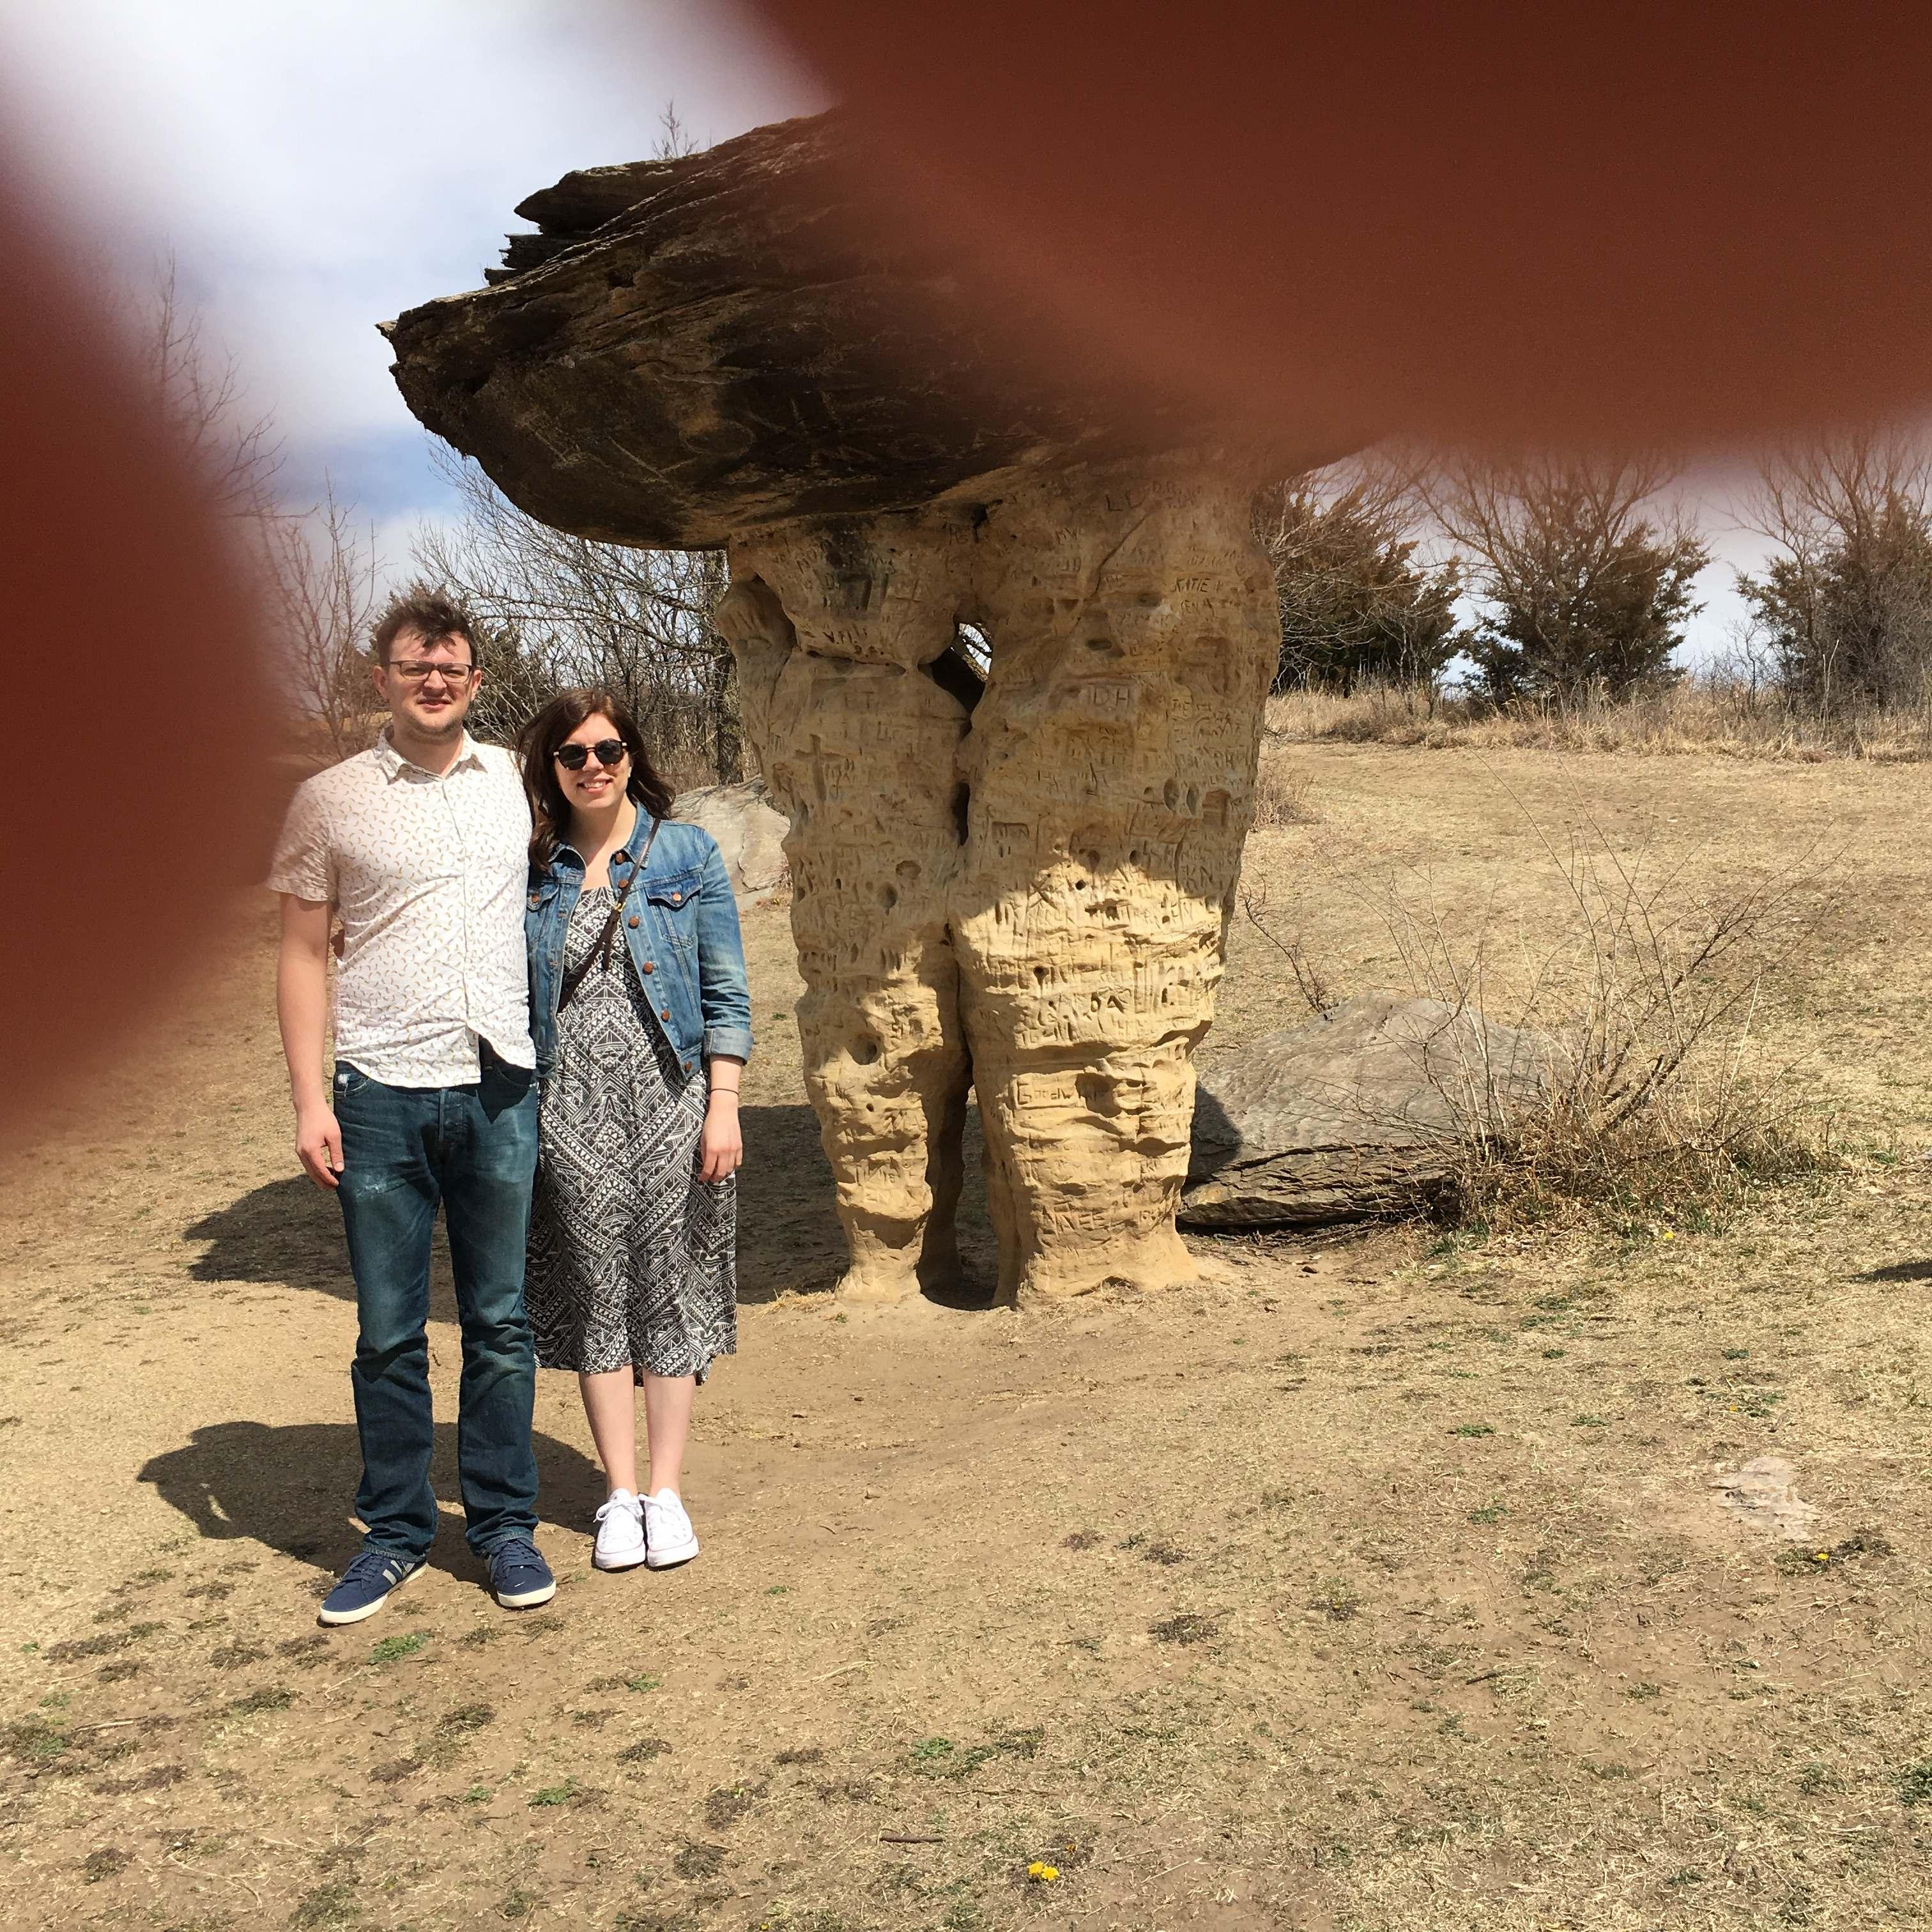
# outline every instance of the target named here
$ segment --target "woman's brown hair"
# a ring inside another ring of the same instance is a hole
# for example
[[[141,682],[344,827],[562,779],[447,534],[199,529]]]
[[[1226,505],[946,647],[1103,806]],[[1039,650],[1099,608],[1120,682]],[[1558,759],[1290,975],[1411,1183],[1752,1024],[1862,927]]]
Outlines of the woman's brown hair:
[[[566,690],[551,700],[527,723],[519,736],[518,751],[532,820],[530,854],[532,867],[546,867],[568,835],[572,814],[556,775],[554,754],[573,732],[592,717],[607,717],[630,754],[627,795],[653,818],[662,820],[671,816],[672,796],[668,787],[650,762],[633,713],[614,692],[593,688]]]

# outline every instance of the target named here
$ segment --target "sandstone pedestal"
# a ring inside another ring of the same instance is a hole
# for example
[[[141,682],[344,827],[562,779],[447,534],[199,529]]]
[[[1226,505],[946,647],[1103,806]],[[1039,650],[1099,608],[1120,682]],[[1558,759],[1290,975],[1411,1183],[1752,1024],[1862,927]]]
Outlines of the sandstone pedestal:
[[[388,327],[410,405],[536,516],[606,539],[728,549],[732,582],[716,621],[736,654],[747,735],[788,830],[806,1086],[820,1121],[852,1256],[842,1293],[886,1300],[952,1286],[968,1094],[980,1106],[1004,1295],[1076,1294],[1108,1282],[1153,1287],[1193,1274],[1174,1220],[1189,1158],[1195,1046],[1210,1022],[1279,631],[1270,573],[1249,524],[1252,486],[1337,452],[1234,452],[1226,436],[1100,371],[1074,382],[1024,356],[1025,316],[992,330],[958,299],[928,241],[856,229],[856,192],[834,116],[759,132],[688,160],[586,172],[524,204],[544,232],[516,238],[495,286],[412,311]],[[991,646],[989,668],[960,648],[962,625]]]

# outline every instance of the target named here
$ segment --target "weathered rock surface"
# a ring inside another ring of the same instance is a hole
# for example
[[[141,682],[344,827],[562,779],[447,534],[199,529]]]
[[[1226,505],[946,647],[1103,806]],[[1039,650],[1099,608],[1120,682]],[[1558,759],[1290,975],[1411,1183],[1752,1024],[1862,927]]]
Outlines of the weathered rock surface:
[[[868,164],[837,112],[765,128],[681,160],[580,170],[520,206],[542,232],[513,238],[491,287],[424,304],[385,325],[404,398],[422,422],[479,461],[513,502],[548,524],[604,540],[661,547],[714,548],[754,526],[807,516],[916,508],[956,488],[1007,469],[1218,440],[1178,406],[1153,401],[1118,371],[1040,368],[1039,346],[1057,334],[1050,318],[1006,308],[997,323],[958,299],[961,264],[928,234],[884,231],[863,185]],[[1285,473],[1340,452],[1305,447],[1255,454],[1255,475]]]
[[[1551,1044],[1540,1035],[1497,1026],[1436,1001],[1378,994],[1351,999],[1326,1018],[1275,1031],[1226,1052],[1202,1054],[1192,1126],[1192,1156],[1179,1219],[1184,1226],[1222,1229],[1322,1223],[1408,1210],[1453,1172],[1458,1149],[1473,1130],[1506,1134],[1511,1116],[1539,1100],[1550,1062]]]
[[[1252,448],[1110,370],[1054,370],[1036,353],[1049,319],[1010,312],[995,326],[959,298],[961,267],[933,238],[879,232],[858,181],[862,168],[836,115],[782,124],[682,160],[581,171],[523,204],[543,232],[516,239],[492,287],[414,309],[387,328],[410,406],[542,520],[609,541],[728,549],[732,584],[715,618],[737,656],[746,734],[782,814],[805,994],[799,1012],[807,1089],[820,1119],[853,1259],[842,1292],[887,1300],[953,1285],[966,1101],[979,1094],[1004,1295],[1184,1280],[1195,1271],[1174,1227],[1194,1115],[1192,1051],[1210,1022],[1279,628],[1270,574],[1249,523],[1251,488],[1339,452]],[[990,671],[958,646],[963,624],[990,645]]]
[[[1246,491],[1220,478],[1140,467],[1044,476],[984,506],[748,536],[731,549],[734,584],[716,620],[739,652],[747,729],[790,826],[795,928],[808,994],[800,1012],[808,1090],[821,1118],[854,1259],[845,1292],[886,1300],[941,1285],[956,1264],[952,1226],[968,1083],[978,1091],[1004,1294],[1076,1292],[1108,1281],[1143,1286],[1190,1278],[1194,1269],[1173,1228],[1192,1114],[1192,1049],[1211,1018],[1227,911],[1250,810],[1262,704],[1279,644],[1270,574],[1250,528]],[[962,616],[993,640],[984,694],[954,644]]]
[[[788,829],[785,818],[770,805],[764,782],[755,780],[746,783],[704,788],[680,795],[673,807],[677,818],[700,826],[717,840],[740,910],[766,903],[787,885],[788,874],[783,842]]]

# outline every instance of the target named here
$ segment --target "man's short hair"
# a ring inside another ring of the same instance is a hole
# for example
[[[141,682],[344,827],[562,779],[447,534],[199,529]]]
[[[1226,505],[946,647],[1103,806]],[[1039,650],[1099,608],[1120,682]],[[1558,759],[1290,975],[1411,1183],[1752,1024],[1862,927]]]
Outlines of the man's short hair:
[[[387,667],[396,638],[406,630],[419,634],[426,647],[452,637],[460,637],[473,648],[475,639],[472,620],[460,603],[446,591],[414,584],[394,593],[371,630],[371,652],[376,662]]]

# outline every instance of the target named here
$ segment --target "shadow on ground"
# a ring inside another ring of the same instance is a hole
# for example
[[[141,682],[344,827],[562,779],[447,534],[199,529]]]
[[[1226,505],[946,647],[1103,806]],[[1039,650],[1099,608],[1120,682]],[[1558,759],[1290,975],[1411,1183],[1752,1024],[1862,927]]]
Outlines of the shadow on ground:
[[[1900,1282],[1932,1281],[1932,1259],[1898,1263],[1864,1272],[1852,1277],[1861,1281],[1876,1282]]]
[[[782,1293],[822,1292],[832,1288],[845,1264],[845,1245],[836,1213],[834,1183],[812,1108],[796,1105],[745,1107],[741,1115],[746,1154],[739,1180],[739,1300],[747,1304],[770,1301]],[[353,1300],[339,1210],[334,1198],[299,1174],[257,1187],[184,1229],[184,1239],[208,1244],[188,1270],[196,1281],[290,1286]],[[965,1150],[968,1180],[959,1216],[961,1248],[968,1280],[962,1304],[971,1305],[990,1296],[994,1271],[992,1234],[986,1208],[977,1111],[970,1113]],[[440,1225],[432,1288],[432,1319],[454,1321],[446,1253]]]
[[[188,1444],[151,1458],[138,1474],[191,1522],[203,1539],[252,1540],[333,1572],[344,1566],[362,1540],[348,1514],[362,1471],[360,1449],[353,1424],[272,1424],[238,1420],[198,1428]],[[605,1496],[601,1472],[579,1449],[538,1432],[532,1438],[539,1471],[539,1513],[545,1520],[576,1526],[586,1522]],[[431,1477],[443,1516],[431,1564],[479,1576],[482,1572],[464,1544],[456,1463],[456,1426],[452,1421],[436,1426]]]

